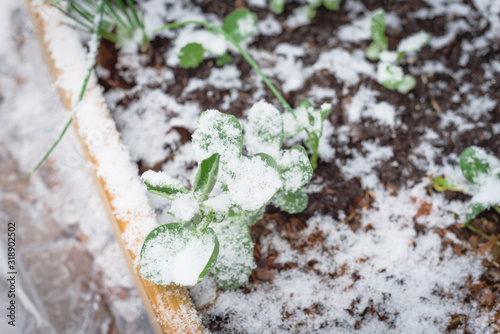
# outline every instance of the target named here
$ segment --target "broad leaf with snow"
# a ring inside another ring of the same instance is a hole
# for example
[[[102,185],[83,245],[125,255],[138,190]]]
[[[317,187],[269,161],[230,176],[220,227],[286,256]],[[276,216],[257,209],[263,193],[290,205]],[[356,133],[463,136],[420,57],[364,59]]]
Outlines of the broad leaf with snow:
[[[216,110],[207,110],[201,114],[197,122],[192,138],[193,147],[197,156],[201,159],[205,159],[216,153],[220,154],[220,163],[225,164],[241,157],[242,151],[243,139],[241,125],[237,119],[233,116],[220,113]]]
[[[215,265],[219,251],[219,242],[215,233],[211,228],[207,228],[199,230],[192,228],[184,228],[182,224],[178,223],[172,223],[160,226],[151,231],[145,240],[141,252],[141,266],[140,271],[142,276],[155,283],[160,285],[177,284],[185,286],[191,286],[196,284],[211,271]]]
[[[240,9],[235,11],[234,11],[225,17],[222,28],[233,40],[239,43],[257,31],[257,18],[256,14],[247,9]]]
[[[483,149],[479,147],[472,146],[464,150],[460,156],[460,166],[463,176],[470,184],[447,180],[442,177],[438,177],[434,179],[434,188],[438,191],[450,190],[463,192],[472,196],[469,206],[470,211],[466,218],[466,225],[484,210],[492,208],[500,213],[500,160],[494,156],[489,154]]]
[[[367,57],[372,60],[378,60],[380,53],[388,49],[388,41],[385,35],[385,12],[381,9],[379,9],[374,12],[372,17],[370,30],[373,41],[366,51]]]
[[[214,230],[220,242],[220,248],[218,260],[213,269],[211,274],[218,286],[226,290],[232,290],[237,288],[248,281],[248,279],[255,265],[253,256],[254,246],[250,233],[248,224],[243,215],[231,214],[224,222],[214,225]]]

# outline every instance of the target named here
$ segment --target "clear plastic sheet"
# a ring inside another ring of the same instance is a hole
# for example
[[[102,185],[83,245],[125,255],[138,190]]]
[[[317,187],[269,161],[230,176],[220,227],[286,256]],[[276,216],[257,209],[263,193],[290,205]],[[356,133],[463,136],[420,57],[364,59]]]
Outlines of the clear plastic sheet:
[[[151,325],[115,238],[78,143],[72,131],[68,133],[45,165],[27,182],[26,176],[57,136],[68,116],[64,111],[43,60],[40,48],[22,1],[0,1],[0,244],[0,307],[3,311],[9,304],[7,274],[7,225],[9,221],[16,221],[16,327],[9,326],[5,311],[0,312],[0,333],[153,333]]]

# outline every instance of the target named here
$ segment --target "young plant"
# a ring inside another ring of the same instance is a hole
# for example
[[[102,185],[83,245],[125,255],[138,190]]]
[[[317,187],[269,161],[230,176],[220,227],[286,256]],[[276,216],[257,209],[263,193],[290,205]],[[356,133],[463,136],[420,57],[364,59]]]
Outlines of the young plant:
[[[418,32],[402,40],[398,46],[396,51],[388,51],[388,41],[385,35],[385,12],[381,9],[374,12],[371,22],[371,34],[373,41],[366,50],[366,57],[374,61],[378,60],[377,69],[377,81],[385,87],[391,90],[396,90],[402,94],[406,94],[416,86],[416,79],[412,76],[404,73],[402,68],[398,64],[405,54],[409,52],[417,52],[430,41],[430,36],[424,32]]]
[[[222,114],[214,110],[209,110],[201,114],[193,135],[193,148],[202,161],[193,183],[193,191],[190,192],[165,174],[148,171],[142,177],[149,191],[167,198],[173,202],[170,213],[180,222],[161,226],[152,231],[145,241],[141,254],[141,273],[148,279],[158,284],[175,284],[193,285],[209,272],[219,286],[225,289],[235,289],[247,281],[254,266],[253,255],[253,244],[248,227],[261,219],[266,205],[271,200],[278,206],[292,214],[306,209],[308,197],[301,189],[311,178],[313,171],[304,147],[296,146],[288,150],[281,150],[284,136],[282,115],[276,108],[264,102],[257,102],[249,112],[243,137],[240,124],[234,116]],[[242,156],[243,138],[250,158]],[[196,258],[190,271],[175,266],[191,267],[190,260]]]
[[[500,214],[500,160],[494,156],[490,155],[483,149],[478,147],[473,146],[464,150],[460,156],[460,167],[463,175],[466,181],[454,181],[448,180],[442,177],[438,177],[433,180],[434,189],[438,191],[444,191],[448,190],[462,192],[472,196],[469,206],[470,211],[466,218],[465,226],[473,231],[485,236],[483,232],[470,225],[470,221],[476,217],[483,211],[492,208]]]
[[[131,43],[138,46],[143,51],[147,49],[150,41],[145,29],[144,21],[141,14],[136,8],[133,0],[116,0],[113,2],[110,0],[104,0],[104,9],[102,23],[98,33],[103,38],[115,43],[118,47],[122,47]],[[93,21],[97,13],[99,6],[99,1],[93,0],[69,0],[65,1],[57,0],[47,0],[56,8],[73,20],[77,24],[91,32],[95,31]]]
[[[294,114],[283,114],[284,126],[284,135],[286,139],[298,135],[302,136],[306,147],[311,151],[311,159],[310,159],[313,169],[317,168],[318,153],[319,147],[319,141],[323,132],[323,123],[331,112],[333,108],[331,104],[325,103],[321,106],[319,110],[315,109],[311,102],[307,99],[303,99]]]
[[[340,1],[342,0],[308,0],[306,6],[307,14],[308,18],[312,20],[316,16],[318,8],[322,5],[327,9],[331,11],[339,9]],[[285,6],[285,0],[270,0],[269,4],[269,8],[274,14],[279,15],[283,13]]]
[[[141,177],[150,191],[173,201],[170,213],[180,222],[161,226],[152,231],[145,241],[141,254],[141,273],[148,279],[158,284],[171,284],[192,285],[211,271],[217,283],[224,288],[236,288],[247,280],[253,266],[253,244],[249,234],[248,224],[255,222],[252,216],[263,208],[283,185],[278,165],[270,155],[263,153],[256,153],[249,157],[242,156],[243,138],[240,122],[233,116],[222,114],[214,110],[208,110],[200,115],[193,136],[193,145],[196,155],[201,159],[191,192],[165,174],[148,171]],[[221,251],[218,261],[219,247]]]
[[[224,18],[222,29],[225,33],[231,36],[236,43],[240,43],[247,38],[256,32],[257,28],[257,15],[247,9],[240,9],[232,12]],[[202,44],[198,43],[189,43],[183,47],[178,55],[180,66],[184,68],[197,68],[204,58],[205,54],[210,52],[204,48]],[[216,66],[222,66],[232,61],[232,56],[227,52],[221,55],[216,55]]]

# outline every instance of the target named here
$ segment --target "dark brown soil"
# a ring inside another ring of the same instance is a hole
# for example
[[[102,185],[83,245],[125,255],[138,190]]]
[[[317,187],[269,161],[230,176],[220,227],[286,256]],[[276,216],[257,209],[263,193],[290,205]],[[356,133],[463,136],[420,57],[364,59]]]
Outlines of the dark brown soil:
[[[352,129],[349,145],[339,143],[335,134],[330,141],[336,152],[335,158],[341,163],[351,158],[353,149],[361,151],[363,141],[378,140],[381,146],[391,146],[395,155],[376,169],[376,173],[386,188],[394,193],[399,189],[419,182],[429,173],[415,164],[409,153],[421,143],[420,137],[430,128],[440,136],[430,143],[442,149],[442,154],[434,163],[439,164],[451,153],[460,154],[463,149],[472,145],[484,147],[496,156],[500,156],[500,134],[493,135],[492,124],[500,122],[500,73],[494,73],[486,89],[483,64],[499,58],[499,44],[491,43],[481,57],[472,55],[467,65],[468,72],[459,83],[452,76],[442,73],[429,73],[417,78],[417,86],[409,95],[403,95],[387,89],[365,76],[357,86],[346,88],[327,71],[319,71],[306,81],[302,89],[283,96],[294,106],[306,97],[313,84],[336,90],[339,103],[335,105],[330,120],[336,129],[346,124]],[[263,258],[260,253],[260,238],[269,233],[269,222],[274,221],[278,229],[285,231],[292,248],[300,249],[322,242],[322,230],[311,234],[306,243],[299,243],[296,234],[306,226],[306,221],[316,213],[338,217],[339,210],[346,214],[345,222],[354,230],[371,228],[360,224],[358,211],[362,208],[369,208],[374,199],[369,191],[363,190],[359,179],[345,179],[336,163],[320,161],[312,182],[323,180],[325,186],[322,191],[311,195],[308,208],[301,214],[289,215],[269,206],[263,220],[252,227],[252,237],[256,244],[254,253],[257,265],[250,279],[254,283],[271,281],[277,272],[292,268],[298,264],[277,265],[273,262],[278,254],[271,254]],[[306,67],[312,65],[323,51],[339,45],[340,41],[333,39],[340,26],[350,22],[344,4],[335,12],[320,9],[316,18],[308,25],[294,29],[286,29],[278,36],[257,36],[251,48],[273,50],[280,42],[306,47],[306,53],[301,59]],[[461,239],[469,242],[470,247],[464,248],[449,241],[443,242],[443,247],[452,247],[457,254],[462,255],[477,251],[488,252],[494,255],[494,261],[484,261],[484,272],[479,284],[470,284],[464,288],[470,291],[467,301],[476,300],[481,307],[489,309],[500,302],[500,246],[472,232],[458,223],[447,228]],[[381,7],[401,18],[403,31],[387,28],[390,48],[395,48],[401,39],[422,29],[435,36],[442,36],[446,30],[446,23],[454,18],[439,16],[431,20],[422,20],[409,17],[408,13],[428,6],[422,1],[408,1],[404,2],[367,0],[363,2],[370,11]],[[473,129],[461,132],[451,126],[440,128],[440,114],[448,110],[456,110],[466,102],[466,94],[460,94],[460,101],[454,103],[451,98],[465,82],[472,84],[467,93],[495,96],[499,103],[489,119],[483,117]],[[379,92],[378,100],[388,102],[399,111],[402,125],[390,128],[369,120],[350,125],[345,116],[345,108],[361,85]],[[486,29],[474,25],[472,30],[460,33],[450,44],[438,51],[426,46],[411,67],[421,68],[423,59],[434,59],[453,71],[463,68],[459,63],[463,40],[472,41]],[[126,82],[115,68],[116,52],[111,44],[105,42],[100,49],[99,64],[111,71],[109,78],[101,78],[100,82],[106,90],[118,87],[128,89],[133,85]],[[214,60],[205,60],[198,69],[173,68],[176,81],[165,90],[169,95],[180,96],[191,77],[206,78],[215,64]],[[229,91],[220,90],[207,86],[178,99],[179,104],[188,101],[198,103],[202,109],[217,108]],[[222,18],[237,7],[245,6],[244,1],[203,1],[195,1],[206,13],[213,13]],[[486,211],[471,223],[489,235],[500,235],[500,215],[493,211]],[[157,38],[152,41],[149,53],[149,67],[166,66],[164,56],[170,45],[169,39]],[[239,97],[230,107],[230,112],[240,118],[253,102],[252,97],[255,87],[239,91]],[[252,69],[239,55],[231,61],[241,70],[243,82],[252,82]],[[467,315],[457,314],[450,319],[448,331],[462,326],[467,334]],[[432,230],[415,223],[417,233],[437,233],[443,237],[443,231]],[[286,6],[286,13],[277,17],[282,23],[298,4],[293,3]],[[217,319],[208,325],[211,330],[224,328],[224,319]],[[269,14],[267,9],[251,8],[262,20]],[[468,196],[452,193],[446,195],[466,202]],[[346,49],[367,47],[367,41],[356,45],[343,45]],[[189,130],[176,128],[185,140],[189,140]],[[138,161],[141,170],[152,168],[159,169],[162,165],[148,166]],[[266,99],[278,105],[276,100],[266,88]],[[271,79],[279,90],[281,83],[276,79]],[[439,88],[438,82],[446,82],[445,88]],[[314,263],[310,263],[308,270],[314,271]],[[408,73],[408,64],[403,65]]]

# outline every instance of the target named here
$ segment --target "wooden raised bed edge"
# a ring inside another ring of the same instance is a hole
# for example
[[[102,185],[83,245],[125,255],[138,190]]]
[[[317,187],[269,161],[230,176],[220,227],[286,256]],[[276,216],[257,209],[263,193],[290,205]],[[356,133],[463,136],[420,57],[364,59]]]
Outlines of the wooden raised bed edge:
[[[156,333],[205,333],[200,319],[185,288],[177,286],[160,286],[146,280],[139,273],[139,262],[140,246],[150,230],[154,228],[156,224],[152,208],[148,204],[145,192],[138,177],[137,167],[130,161],[129,153],[122,143],[114,122],[110,116],[100,88],[94,75],[92,75],[83,99],[80,105],[79,112],[73,123],[76,134],[86,156],[91,163],[93,176],[116,237]],[[78,96],[87,68],[84,50],[80,43],[77,34],[62,23],[62,14],[42,0],[25,0],[26,6],[51,73],[53,77],[65,108],[71,110]]]

